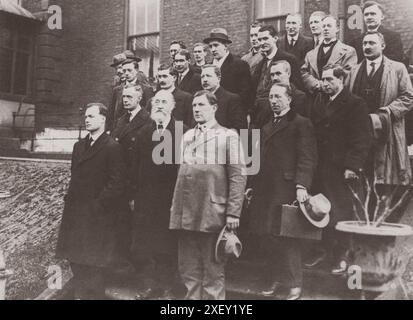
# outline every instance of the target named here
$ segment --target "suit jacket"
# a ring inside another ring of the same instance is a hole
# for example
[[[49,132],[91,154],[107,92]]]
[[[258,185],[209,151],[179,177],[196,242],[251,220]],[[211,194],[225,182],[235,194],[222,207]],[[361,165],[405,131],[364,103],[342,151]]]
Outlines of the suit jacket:
[[[103,133],[90,148],[86,149],[87,139],[82,139],[74,145],[72,157],[71,178],[68,191],[66,196],[62,220],[59,233],[56,253],[59,258],[67,259],[71,262],[85,265],[103,267],[108,266],[117,260],[117,231],[113,226],[116,222],[119,206],[125,189],[124,187],[125,169],[120,145],[107,135]]]
[[[193,113],[192,106],[193,96],[187,92],[184,91],[176,87],[172,93],[175,100],[175,108],[172,113],[172,116],[178,121],[183,121],[185,125],[189,127],[193,125],[195,121],[193,117]],[[146,109],[150,115],[152,108],[152,98],[147,104]]]
[[[245,113],[247,113],[252,104],[254,98],[253,96],[252,83],[249,65],[244,61],[230,53],[224,62],[221,67],[221,86],[228,91],[236,94],[240,96],[243,108]]]
[[[295,56],[297,59],[299,63],[299,67],[300,67],[304,64],[304,60],[306,55],[309,51],[313,49],[314,45],[314,39],[309,37],[304,36],[300,34],[299,33],[297,41],[292,48],[288,43],[288,39],[287,35],[281,36],[277,42],[277,44],[278,48]]]
[[[112,97],[108,112],[108,116],[106,122],[106,130],[113,131],[119,118],[123,116],[127,112],[123,107],[122,94],[124,85],[119,85],[113,89],[112,93]],[[143,92],[142,99],[140,103],[142,107],[146,106],[148,101],[152,98],[154,94],[153,89],[149,86],[144,84],[140,84],[142,88]]]
[[[412,175],[406,140],[405,125],[405,116],[413,107],[413,88],[406,67],[401,63],[383,57],[384,69],[380,87],[380,103],[379,108],[383,108],[391,114],[391,122],[390,127],[393,132],[385,144],[380,147],[376,154],[377,163],[375,170],[379,184],[384,184],[405,185],[410,182]],[[353,91],[356,78],[361,67],[361,63],[352,68],[346,83],[350,91]]]
[[[384,50],[384,55],[390,59],[399,62],[403,62],[404,56],[403,45],[400,34],[396,32],[392,31],[380,26],[378,32],[382,33],[384,37],[386,43],[386,47]],[[358,36],[352,39],[349,43],[350,46],[354,47],[357,53],[358,59],[358,63],[361,63],[362,60],[364,60],[363,45],[362,46],[363,39],[366,33],[363,33]]]
[[[282,204],[292,204],[296,198],[296,188],[298,184],[310,189],[317,163],[317,146],[312,124],[310,120],[290,111],[277,125],[271,120],[263,127],[260,144],[257,150],[261,155],[261,165],[259,173],[255,176],[250,177],[249,183],[253,190],[253,197],[250,204],[250,229],[252,233],[260,235],[279,235],[281,208]]]
[[[241,100],[239,96],[230,92],[226,90],[222,87],[218,87],[220,88],[215,92],[218,102],[218,109],[216,113],[216,119],[220,125],[226,128],[231,129],[235,129],[239,132],[240,129],[247,129],[248,125],[246,115],[243,109]]]
[[[245,167],[242,156],[239,152],[239,137],[235,132],[216,124],[205,133],[195,136],[196,130],[192,129],[185,133],[182,144],[182,163],[179,170],[171,210],[170,229],[179,230],[195,231],[209,233],[219,233],[225,225],[227,216],[240,217],[243,203],[246,184]]]
[[[291,66],[291,75],[290,82],[300,89],[303,88],[303,85],[300,72],[299,62],[295,56],[280,49],[278,49],[276,54],[272,60],[272,62],[283,60],[286,60]],[[256,92],[259,85],[264,64],[266,60],[264,58],[258,65],[254,74],[252,78],[254,91],[255,95],[255,103],[261,99],[268,100],[268,96],[272,83],[270,75],[270,68],[267,68],[267,72],[264,78],[264,92]]]
[[[247,62],[250,68],[251,77],[255,72],[256,68],[263,58],[262,54],[259,52],[254,54],[252,48],[251,48],[248,53],[244,55],[241,59],[246,62]]]
[[[189,70],[185,77],[182,79],[180,84],[178,86],[178,80],[176,83],[176,87],[184,91],[193,95],[198,91],[202,90],[202,88],[200,74],[196,73],[193,69],[194,68],[189,68]]]
[[[321,78],[322,75],[319,75],[317,59],[319,49],[321,45],[316,48],[308,52],[305,58],[304,64],[301,69],[302,79],[303,79],[306,90],[314,94],[316,86]],[[330,58],[327,64],[336,64],[341,65],[348,73],[352,67],[357,64],[357,56],[356,52],[354,48],[346,45],[339,40],[334,47]]]
[[[145,109],[141,109],[138,113],[130,123],[128,121],[129,114],[127,113],[119,119],[114,130],[111,135],[122,147],[122,154],[125,160],[126,165],[128,174],[127,178],[128,196],[129,199],[132,199],[134,194],[135,184],[133,180],[131,180],[132,176],[131,176],[134,159],[134,146],[139,133],[139,130],[151,121],[150,117],[148,113]]]

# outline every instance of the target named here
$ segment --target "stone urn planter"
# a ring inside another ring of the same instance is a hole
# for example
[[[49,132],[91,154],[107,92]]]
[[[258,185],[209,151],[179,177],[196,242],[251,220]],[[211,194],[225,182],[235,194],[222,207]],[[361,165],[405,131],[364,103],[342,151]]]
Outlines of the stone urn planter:
[[[351,238],[351,244],[348,254],[348,265],[361,267],[361,276],[362,290],[379,294],[395,287],[400,280],[404,272],[405,266],[405,262],[400,254],[400,249],[396,245],[397,238],[401,237],[405,237],[413,235],[413,229],[409,226],[401,224],[382,223],[378,226],[369,225],[364,221],[344,221],[337,224],[336,229],[342,232],[349,233]]]

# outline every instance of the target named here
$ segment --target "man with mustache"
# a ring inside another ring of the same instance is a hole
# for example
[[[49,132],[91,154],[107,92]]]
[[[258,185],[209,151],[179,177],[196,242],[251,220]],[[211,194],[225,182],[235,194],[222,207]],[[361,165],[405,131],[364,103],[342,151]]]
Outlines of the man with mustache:
[[[322,91],[322,82],[321,77],[323,68],[327,65],[341,65],[347,73],[357,62],[357,56],[354,48],[351,47],[338,40],[337,35],[339,31],[338,24],[338,19],[332,16],[327,16],[322,20],[323,30],[323,35],[324,39],[321,45],[307,53],[304,64],[301,68],[302,77],[306,90],[315,96]]]
[[[260,44],[258,40],[258,34],[260,27],[261,29],[261,24],[257,23],[253,23],[250,27],[250,39],[251,47],[248,53],[244,55],[241,59],[249,64],[251,73],[251,75],[253,75],[259,62],[263,59],[263,57],[260,51]]]
[[[212,65],[205,65],[202,69],[201,78],[203,89],[215,94],[218,101],[218,109],[216,112],[215,117],[218,123],[222,126],[229,129],[234,129],[238,131],[241,129],[247,129],[247,119],[243,109],[241,100],[239,96],[226,90],[220,85],[221,79],[221,71],[219,67]]]
[[[388,58],[395,61],[403,62],[403,45],[400,34],[394,31],[384,28],[382,24],[385,17],[385,11],[383,6],[375,1],[366,1],[363,6],[362,11],[363,9],[364,22],[366,27],[366,31],[352,40],[349,44],[356,49],[359,64],[365,58],[363,50],[363,38],[368,33],[378,32],[383,34],[386,45],[383,54]]]
[[[295,56],[299,63],[300,67],[304,62],[305,57],[308,51],[312,50],[313,46],[313,41],[312,39],[301,34],[302,24],[302,18],[300,14],[289,14],[286,19],[285,26],[286,34],[278,39],[277,45],[280,49],[289,53]]]
[[[202,88],[200,79],[200,75],[197,73],[190,67],[191,55],[189,51],[185,49],[181,49],[175,56],[174,62],[174,66],[178,73],[178,77],[176,81],[176,87],[180,89],[193,95],[198,91],[203,89]]]
[[[323,42],[324,38],[323,39],[322,21],[326,16],[326,14],[322,11],[316,11],[311,14],[311,15],[309,19],[309,23],[311,32],[313,36],[313,49],[317,47]]]
[[[172,93],[168,90],[160,89],[152,99],[151,122],[142,128],[134,146],[135,158],[135,164],[134,175],[137,182],[135,215],[137,220],[134,230],[132,252],[143,261],[148,261],[144,271],[146,276],[145,291],[141,292],[137,298],[144,299],[155,297],[166,299],[173,299],[172,290],[175,284],[177,268],[177,240],[174,233],[169,228],[170,209],[180,161],[176,157],[175,148],[187,128],[181,121],[177,121],[174,117],[175,101]]]
[[[192,101],[192,95],[176,87],[175,83],[179,75],[177,71],[174,67],[163,64],[158,67],[157,79],[160,89],[169,92],[173,95],[175,103],[175,107],[173,109],[172,114],[175,119],[179,121],[183,121],[185,125],[190,126],[193,124]],[[147,108],[148,112],[151,112],[152,105],[152,101],[148,101]]]
[[[276,29],[272,25],[267,25],[260,28],[258,35],[258,40],[261,47],[261,51],[264,56],[263,60],[259,63],[253,76],[253,83],[255,94],[255,98],[254,107],[252,113],[252,123],[257,128],[261,128],[269,120],[266,117],[268,110],[268,94],[271,87],[270,66],[273,61],[284,60],[288,61],[292,70],[291,82],[295,84],[298,88],[302,88],[302,82],[299,70],[299,65],[296,57],[278,48],[277,43],[278,38]]]
[[[405,125],[405,116],[413,108],[413,88],[406,67],[401,63],[390,59],[384,55],[386,44],[384,36],[379,32],[365,34],[363,41],[363,48],[365,59],[351,70],[347,83],[350,91],[363,98],[367,103],[374,129],[375,141],[375,146],[370,152],[366,171],[370,178],[375,177],[377,184],[381,185],[381,190],[390,190],[397,186],[405,186],[410,184],[412,175],[406,140]]]

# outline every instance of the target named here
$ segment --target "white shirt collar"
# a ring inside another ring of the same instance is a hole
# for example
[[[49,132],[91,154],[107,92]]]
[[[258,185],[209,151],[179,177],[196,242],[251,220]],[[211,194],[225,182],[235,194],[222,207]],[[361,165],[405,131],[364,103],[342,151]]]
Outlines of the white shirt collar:
[[[323,43],[327,44],[337,41],[337,38],[335,38],[331,39],[331,40],[327,42],[326,39],[323,39]]]
[[[334,101],[337,97],[343,90],[340,91],[333,96],[330,97],[330,102]]]
[[[382,54],[380,57],[374,60],[367,60],[367,64],[368,68],[371,68],[371,63],[375,62],[375,67],[377,71],[377,68],[381,65],[383,58]]]
[[[128,115],[130,116],[130,121],[132,121],[136,116],[142,108],[139,105],[137,108],[129,112],[128,111]]]
[[[189,68],[181,74],[181,80],[185,78],[184,77],[188,74],[189,70]]]
[[[216,119],[213,119],[203,124],[198,124],[196,128],[201,130],[203,132],[207,132],[205,131],[209,130],[217,124],[217,123]],[[200,129],[201,128],[203,129]]]
[[[317,40],[319,45],[324,42],[324,39],[322,35],[318,35],[320,36],[314,36],[313,38],[315,43],[317,43]]]
[[[93,133],[89,133],[89,136],[92,140],[91,145],[93,145],[99,138],[104,132],[97,132]]]
[[[299,34],[295,35],[297,36],[292,37],[289,35],[287,35],[288,41],[289,42],[291,42],[291,38],[292,39],[296,42],[297,42]]]
[[[274,51],[269,55],[267,57],[268,61],[270,61],[274,58],[278,51],[278,47],[276,47]]]
[[[274,117],[276,118],[280,118],[286,115],[291,109],[292,108],[288,108],[282,111],[281,112],[281,113],[277,115],[278,114],[274,113]]]
[[[162,132],[159,133],[163,133],[169,124],[171,120],[171,116],[166,117],[165,119],[162,123],[160,122],[156,122],[156,126],[158,131],[158,126],[161,125],[163,126],[163,128]]]
[[[227,58],[230,52],[228,51],[225,56],[220,59],[221,60],[214,59],[213,64],[221,68],[223,64]]]

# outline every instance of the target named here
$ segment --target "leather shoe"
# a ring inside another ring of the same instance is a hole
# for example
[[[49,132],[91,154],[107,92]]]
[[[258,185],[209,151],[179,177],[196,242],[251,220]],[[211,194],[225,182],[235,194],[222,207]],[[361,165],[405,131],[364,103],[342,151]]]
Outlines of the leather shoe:
[[[274,282],[267,290],[263,290],[260,294],[266,297],[271,297],[277,295],[280,289],[281,285],[279,282]]]
[[[291,288],[287,297],[286,300],[291,300],[291,301],[295,300],[299,300],[301,297],[302,292],[302,288],[300,287],[296,287],[298,288]]]

